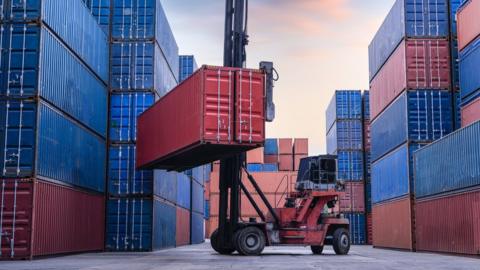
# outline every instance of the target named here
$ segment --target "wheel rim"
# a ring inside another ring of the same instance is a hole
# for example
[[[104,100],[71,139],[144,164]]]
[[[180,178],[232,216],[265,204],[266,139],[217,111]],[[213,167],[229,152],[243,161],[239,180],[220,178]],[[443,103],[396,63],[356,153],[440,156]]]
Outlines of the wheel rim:
[[[349,240],[347,235],[346,234],[342,234],[342,236],[340,238],[340,245],[344,248],[348,247],[349,243]]]
[[[255,234],[251,233],[246,236],[245,241],[246,246],[250,249],[254,249],[258,248],[260,241],[259,237]]]

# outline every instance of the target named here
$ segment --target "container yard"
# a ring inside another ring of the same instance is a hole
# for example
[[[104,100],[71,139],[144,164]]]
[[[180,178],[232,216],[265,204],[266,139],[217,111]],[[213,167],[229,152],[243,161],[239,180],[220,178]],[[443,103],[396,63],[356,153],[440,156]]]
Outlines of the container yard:
[[[419,0],[271,1],[237,0],[210,1],[140,0],[34,0],[30,1],[0,0],[0,269],[326,269],[480,269],[480,76],[480,0]]]

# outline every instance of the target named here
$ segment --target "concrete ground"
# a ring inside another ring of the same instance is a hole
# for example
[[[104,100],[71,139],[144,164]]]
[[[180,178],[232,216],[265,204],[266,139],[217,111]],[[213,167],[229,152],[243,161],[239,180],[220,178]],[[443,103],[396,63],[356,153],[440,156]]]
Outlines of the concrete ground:
[[[433,269],[438,270],[467,269],[471,270],[480,269],[480,258],[451,256],[425,253],[415,253],[377,249],[367,246],[353,246],[349,256],[336,256],[330,247],[326,248],[323,255],[318,256],[312,255],[309,248],[297,247],[284,247],[266,248],[263,255],[259,257],[226,256],[218,255],[211,249],[209,243],[199,245],[190,246],[150,253],[108,253],[86,254],[36,260],[32,261],[0,262],[0,269],[11,270],[98,270],[102,269],[115,270],[138,270],[163,269],[167,270],[186,269],[190,270],[205,269],[211,270],[224,269],[255,270],[253,269],[298,270],[312,269],[321,270],[332,269],[336,270],[351,269],[359,270],[364,269],[372,270],[379,269],[406,269],[410,270],[419,269]]]

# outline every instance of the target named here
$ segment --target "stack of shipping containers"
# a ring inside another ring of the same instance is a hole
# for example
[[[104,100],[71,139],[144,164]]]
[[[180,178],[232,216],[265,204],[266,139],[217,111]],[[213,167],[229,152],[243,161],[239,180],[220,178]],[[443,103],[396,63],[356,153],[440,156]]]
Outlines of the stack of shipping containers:
[[[47,255],[86,251],[103,250],[104,230],[107,119],[108,45],[107,37],[81,0],[18,1],[6,0],[2,2],[0,18],[1,67],[0,72],[0,195],[2,199],[0,207],[0,259],[19,259]]]
[[[366,226],[366,234],[367,244],[372,244],[373,238],[372,210],[371,185],[371,149],[370,126],[370,116],[369,91],[364,91],[362,98],[363,122],[363,143],[364,165],[364,171],[365,193],[365,204]]]
[[[146,251],[189,243],[190,178],[186,175],[161,171],[135,171],[136,135],[137,116],[176,85],[178,80],[178,48],[160,2],[153,0],[134,0],[132,1],[95,1],[91,4],[92,12],[100,22],[106,22],[105,17],[110,16],[110,78],[109,145],[107,185],[108,189],[106,236],[106,249],[114,251]],[[180,227],[182,234],[179,238],[176,229]]]
[[[334,95],[326,112],[327,132],[327,153],[338,156],[337,180],[345,182],[345,195],[340,197],[340,210],[350,221],[350,228],[351,240],[353,244],[366,244],[365,195],[364,168],[363,132],[362,92],[358,90],[337,90]]]
[[[371,142],[373,219],[373,246],[415,250],[414,233],[413,169],[412,154],[424,145],[451,133],[454,127],[453,97],[451,89],[451,69],[449,36],[449,1],[397,0],[369,46],[370,80]]]
[[[480,157],[480,107],[479,103],[480,87],[480,81],[477,70],[480,65],[480,51],[479,47],[480,25],[477,18],[480,13],[480,0],[464,1],[458,12],[458,37],[460,53],[460,92],[462,108],[462,124],[463,128],[428,146],[421,149],[414,154],[415,163],[416,231],[416,249],[424,251],[445,252],[461,254],[476,255],[480,254],[480,173],[478,169]]]
[[[462,126],[466,126],[476,121],[480,120],[480,77],[477,72],[480,62],[480,25],[478,21],[478,17],[480,13],[480,1],[464,1],[463,5],[459,9],[457,14],[458,24],[458,38],[460,59],[459,63],[460,75],[460,84],[461,112]]]
[[[205,165],[190,170],[186,172],[190,179],[191,183],[190,187],[191,205],[189,212],[190,217],[189,229],[189,234],[190,236],[189,243],[194,244],[198,244],[204,242],[205,207],[206,203],[204,195],[205,187],[205,182],[208,182],[211,169],[211,165]],[[198,67],[195,59],[193,55],[179,55],[179,81],[182,82],[196,71]],[[177,226],[177,237],[183,238],[182,237],[185,233],[179,230],[182,226]],[[178,213],[177,216],[177,224],[181,224],[178,219]],[[177,238],[177,245],[187,243],[179,243]],[[180,212],[185,213],[182,208]]]

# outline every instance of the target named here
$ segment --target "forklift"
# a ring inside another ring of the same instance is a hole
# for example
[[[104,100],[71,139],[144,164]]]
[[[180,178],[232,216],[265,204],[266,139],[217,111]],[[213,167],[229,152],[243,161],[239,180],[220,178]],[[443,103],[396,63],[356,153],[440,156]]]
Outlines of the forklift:
[[[332,245],[336,254],[343,255],[348,254],[350,247],[349,221],[335,210],[341,193],[342,184],[336,182],[336,156],[319,156],[302,159],[295,189],[286,196],[285,203],[282,208],[273,208],[253,177],[246,169],[246,152],[220,160],[219,189],[219,220],[218,229],[211,234],[211,246],[217,252],[224,255],[231,254],[236,251],[242,255],[251,256],[260,255],[265,246],[288,245],[296,245],[309,246],[314,254],[321,254],[325,245]],[[243,68],[246,62],[246,52],[245,48],[248,43],[247,27],[248,19],[248,0],[226,0],[226,5],[224,53],[224,66]],[[275,117],[275,106],[273,102],[273,82],[279,78],[271,62],[261,62],[260,67],[266,75],[266,84],[265,88],[266,100],[266,122],[272,122]],[[256,211],[261,220],[251,219],[247,222],[240,220],[241,192],[243,192]],[[263,214],[252,196],[241,181],[244,172],[268,210],[267,215]]]

